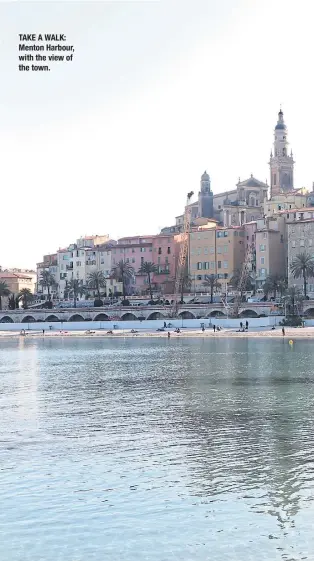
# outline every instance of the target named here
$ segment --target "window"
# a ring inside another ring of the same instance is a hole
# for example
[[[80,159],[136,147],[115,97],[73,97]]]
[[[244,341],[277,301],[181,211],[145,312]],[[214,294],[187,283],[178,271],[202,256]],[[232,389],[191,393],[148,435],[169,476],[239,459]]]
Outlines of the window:
[[[238,232],[236,231],[234,231],[234,236],[238,236]]]
[[[273,174],[273,184],[275,187],[276,183],[276,174]]]
[[[263,234],[263,238],[266,239],[267,238],[267,234],[265,231]]]
[[[219,231],[217,233],[217,238],[223,237],[223,232]]]
[[[209,269],[209,262],[203,262],[203,269],[205,270]]]
[[[260,247],[260,251],[265,251],[266,247],[265,245],[261,244]]]
[[[228,246],[224,246],[223,249],[223,253],[227,253],[228,251]]]
[[[202,269],[202,264],[203,263],[199,262],[197,264],[197,269],[200,270]]]
[[[132,249],[132,253],[135,253],[135,249],[133,247]],[[115,251],[114,252],[115,254]]]
[[[260,270],[260,274],[261,276],[265,276],[266,272],[266,269],[265,268],[261,268]]]
[[[123,250],[124,252],[123,248],[121,249],[120,250],[120,254],[123,254]]]
[[[283,243],[284,241],[284,239],[282,234],[281,233],[280,242]]]
[[[201,248],[197,248],[197,254],[200,255],[201,255]]]
[[[161,255],[162,253],[162,249],[160,246],[158,249],[158,254]]]
[[[132,258],[132,263],[135,263],[135,258]]]
[[[228,232],[226,231],[224,231],[224,237],[228,237]]]
[[[220,254],[222,253],[222,247],[218,247],[217,249],[217,253]]]
[[[308,241],[308,245],[311,246],[312,246],[312,239],[309,239]]]
[[[224,273],[224,278],[227,279],[228,279],[228,273]]]
[[[77,267],[80,267],[81,265],[81,261],[77,261],[76,264]]]
[[[210,268],[213,269],[215,268],[215,262],[210,262]]]
[[[287,213],[287,219],[289,219],[289,213]]]
[[[228,268],[228,263],[229,262],[225,261],[223,263],[223,268],[226,269]]]
[[[261,265],[264,265],[265,263],[265,258],[263,257],[260,258]]]
[[[167,253],[170,254],[171,252],[170,247],[167,247]]]
[[[220,270],[221,266],[221,261],[218,261],[218,267]]]
[[[304,239],[300,239],[300,246],[304,247],[305,243]]]
[[[145,247],[141,247],[140,250],[140,252],[145,252],[146,250],[146,248]],[[161,254],[161,251],[160,252]]]
[[[214,254],[214,247],[210,247],[210,254]]]
[[[205,247],[204,250],[204,254],[208,254],[208,247]]]

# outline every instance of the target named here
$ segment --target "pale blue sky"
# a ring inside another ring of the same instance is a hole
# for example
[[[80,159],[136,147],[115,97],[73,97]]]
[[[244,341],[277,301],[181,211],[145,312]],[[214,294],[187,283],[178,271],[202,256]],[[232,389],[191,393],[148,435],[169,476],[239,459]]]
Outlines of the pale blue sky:
[[[312,132],[313,128],[312,25],[314,8],[310,0],[218,0],[169,0],[157,2],[0,2],[0,55],[1,77],[0,100],[0,173],[2,216],[0,224],[1,238],[8,242],[1,245],[0,262],[3,266],[34,266],[44,255],[70,243],[83,234],[108,233],[113,237],[158,233],[159,229],[174,222],[174,216],[182,212],[187,190],[198,191],[200,176],[205,169],[210,173],[214,193],[234,188],[239,176],[244,180],[251,172],[262,181],[269,177],[268,162],[280,101],[283,108],[296,163],[295,186],[311,186],[314,176]],[[48,74],[18,73],[17,47],[18,33],[66,33],[69,44],[76,46],[73,63],[54,65]]]

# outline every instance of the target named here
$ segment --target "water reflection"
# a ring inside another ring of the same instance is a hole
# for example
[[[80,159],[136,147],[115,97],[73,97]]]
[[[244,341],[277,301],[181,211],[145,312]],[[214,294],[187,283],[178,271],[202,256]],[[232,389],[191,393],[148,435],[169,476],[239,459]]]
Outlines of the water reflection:
[[[116,557],[110,552],[111,559],[169,559],[173,551],[179,559],[207,559],[206,546],[209,542],[214,559],[311,559],[314,542],[311,529],[313,488],[313,420],[311,416],[314,394],[311,374],[314,358],[310,341],[298,341],[292,351],[284,341],[224,340],[85,340],[46,340],[37,342],[26,341],[3,351],[1,405],[10,404],[10,423],[3,417],[2,434],[8,436],[13,424],[25,437],[25,410],[21,417],[21,404],[27,405],[29,419],[36,420],[40,441],[31,446],[32,460],[24,447],[9,451],[4,461],[20,461],[22,474],[25,466],[36,475],[41,486],[49,472],[58,500],[59,516],[71,504],[66,525],[78,512],[87,517],[82,502],[78,503],[75,494],[84,491],[93,503],[93,526],[89,529],[91,541],[98,540],[104,521],[104,512],[97,502],[99,496],[115,509],[115,518],[106,518],[106,533],[95,554],[95,559],[102,559],[110,539],[115,545]],[[65,533],[62,525],[51,553],[51,559],[62,549],[63,560],[68,561],[73,557],[64,553]],[[137,518],[135,546],[128,531],[130,520]],[[13,498],[4,493],[4,504],[14,512]],[[88,558],[91,553],[82,543],[78,559]],[[44,508],[46,489],[38,499],[38,508]],[[41,544],[32,553],[32,560],[40,559]],[[164,535],[152,553],[150,543],[155,543],[157,535]],[[122,541],[128,544],[128,552],[120,550]],[[30,516],[28,508],[24,505],[24,516]],[[189,519],[189,530],[182,527]],[[11,560],[6,549],[6,559]]]

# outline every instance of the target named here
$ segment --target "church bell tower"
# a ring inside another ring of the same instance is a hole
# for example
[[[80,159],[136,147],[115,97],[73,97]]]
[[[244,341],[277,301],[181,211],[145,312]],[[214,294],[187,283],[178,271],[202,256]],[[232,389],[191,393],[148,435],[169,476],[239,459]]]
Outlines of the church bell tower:
[[[294,161],[292,151],[288,156],[288,151],[287,128],[284,122],[283,114],[281,107],[278,116],[278,120],[274,130],[274,152],[271,152],[269,166],[270,164],[270,169],[271,179],[270,183],[271,187],[271,197],[280,193],[286,193],[293,190]]]
[[[210,182],[210,178],[206,171],[205,171],[201,177],[201,186],[200,191],[198,195],[198,217],[205,218],[213,218],[213,194],[211,190]]]

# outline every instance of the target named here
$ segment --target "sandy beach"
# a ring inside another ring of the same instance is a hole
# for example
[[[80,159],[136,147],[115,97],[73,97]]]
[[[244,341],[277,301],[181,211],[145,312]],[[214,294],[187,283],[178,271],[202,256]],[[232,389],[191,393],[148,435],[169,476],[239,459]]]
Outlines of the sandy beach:
[[[20,331],[0,331],[0,339],[33,338],[57,338],[71,337],[80,338],[78,337],[90,338],[94,337],[109,338],[168,338],[168,329],[164,332],[141,329],[132,334],[130,329],[127,330],[114,330],[112,335],[105,330],[77,331],[65,331],[55,330],[47,331],[43,334],[42,330],[35,330],[25,331],[25,335],[21,335]],[[232,337],[245,338],[267,338],[272,337],[283,338],[280,326],[275,329],[267,328],[257,328],[244,332],[240,332],[233,328],[225,328],[215,333],[212,329],[206,329],[203,333],[200,328],[190,329],[192,328],[185,328],[181,329],[180,333],[175,333],[173,329],[169,330],[171,339],[180,338],[228,338]],[[285,338],[314,338],[314,327],[294,328],[287,327],[285,330]]]

